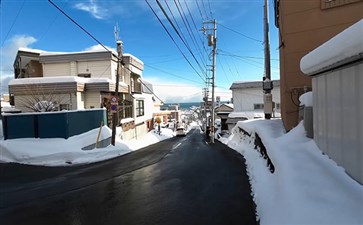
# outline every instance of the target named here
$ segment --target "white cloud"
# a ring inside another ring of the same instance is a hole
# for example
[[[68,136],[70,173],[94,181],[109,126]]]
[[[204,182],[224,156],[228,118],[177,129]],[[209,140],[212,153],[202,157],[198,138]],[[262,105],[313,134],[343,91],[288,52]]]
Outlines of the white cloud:
[[[94,18],[99,19],[104,19],[107,17],[107,13],[108,11],[106,8],[102,7],[98,4],[96,0],[89,0],[88,2],[84,3],[78,3],[74,5],[75,8],[79,10],[85,11],[91,14]]]
[[[171,81],[166,82],[156,77],[150,77],[145,80],[153,84],[154,93],[162,100],[167,103],[174,103],[197,102],[202,102],[202,87],[197,85],[182,83],[177,81],[173,82]],[[230,101],[232,96],[231,91],[217,88],[215,90],[215,96],[220,96],[222,101]],[[211,93],[210,96],[211,98]]]
[[[153,86],[154,92],[163,102],[170,103],[196,102],[200,102],[202,99],[202,88],[198,86],[185,83],[178,82],[176,81],[174,82],[162,80],[157,77],[147,77],[146,81],[150,82]]]
[[[7,93],[8,91],[8,83],[14,76],[13,68],[13,64],[15,59],[15,57],[19,48],[28,48],[29,46],[37,41],[37,39],[31,36],[25,35],[18,35],[14,36],[10,39],[6,41],[1,49],[0,54],[1,60],[0,69],[1,73],[0,82],[1,86],[0,87],[0,93]]]

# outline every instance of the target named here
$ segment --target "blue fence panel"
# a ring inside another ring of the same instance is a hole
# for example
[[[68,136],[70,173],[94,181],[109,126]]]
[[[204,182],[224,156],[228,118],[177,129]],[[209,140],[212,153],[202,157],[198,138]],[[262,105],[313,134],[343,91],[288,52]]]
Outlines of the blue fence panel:
[[[99,127],[102,120],[106,125],[106,110],[102,109],[97,110],[73,111],[50,113],[38,113],[28,114],[6,115],[3,116],[3,131],[5,139],[26,138],[68,138],[72,136],[80,134]]]
[[[80,111],[72,112],[68,114],[68,125],[69,123],[68,130],[69,136],[72,136],[80,134],[96,128],[100,127],[101,121],[103,121],[105,125],[106,124],[104,120],[106,111],[104,110],[91,110],[87,111]]]
[[[3,116],[3,124],[4,138],[6,139],[27,138],[31,138],[36,137],[36,133],[34,121],[34,115],[30,114],[28,115],[19,115]]]
[[[45,113],[43,114],[38,114],[38,126],[39,138],[68,138],[67,119],[67,113]]]

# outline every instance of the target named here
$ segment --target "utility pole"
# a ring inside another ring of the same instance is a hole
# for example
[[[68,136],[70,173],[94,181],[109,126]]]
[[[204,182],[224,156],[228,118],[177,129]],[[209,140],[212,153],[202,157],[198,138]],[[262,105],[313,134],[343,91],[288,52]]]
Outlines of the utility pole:
[[[208,34],[208,46],[212,46],[212,69],[211,67],[212,75],[211,82],[212,88],[211,115],[211,123],[210,127],[211,131],[210,133],[211,139],[211,143],[214,143],[215,125],[215,82],[216,62],[216,44],[217,40],[216,33],[217,29],[216,24],[216,20],[212,20],[214,21],[207,21],[202,23],[205,24],[213,24],[213,28],[211,29],[207,29],[203,27],[202,31],[211,30],[212,30],[212,34]]]
[[[116,128],[116,127],[119,122],[119,112],[118,108],[119,94],[119,85],[120,69],[121,65],[119,64],[123,64],[122,55],[122,50],[123,44],[121,40],[119,40],[118,33],[118,26],[116,26],[115,29],[115,36],[117,47],[117,54],[118,52],[117,60],[117,64],[116,81],[115,94],[112,98],[111,101],[112,117],[112,129],[111,144],[115,146]],[[114,108],[113,110],[112,108],[113,106]]]
[[[265,74],[263,78],[264,103],[264,109],[265,119],[270,119],[272,115],[273,111],[273,106],[271,90],[273,89],[273,84],[271,79],[270,60],[270,55],[269,34],[269,29],[268,8],[268,0],[265,0],[264,9],[264,43],[265,49],[264,47],[265,63]]]

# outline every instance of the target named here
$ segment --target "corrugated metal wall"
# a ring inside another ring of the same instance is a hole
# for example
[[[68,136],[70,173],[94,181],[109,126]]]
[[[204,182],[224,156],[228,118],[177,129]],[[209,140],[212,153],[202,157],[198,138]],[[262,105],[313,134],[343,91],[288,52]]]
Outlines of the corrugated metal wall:
[[[341,166],[345,168],[348,174],[361,183],[363,183],[363,89],[363,61],[359,64],[355,64],[341,68],[313,77],[313,96],[314,106],[313,110],[314,118],[314,139],[321,150],[325,153]]]
[[[106,124],[106,109],[94,109],[96,110],[72,111],[67,111],[48,113],[38,113],[16,114],[3,114],[3,127],[4,139],[27,138],[66,138],[83,133],[96,128],[100,127],[101,121]]]

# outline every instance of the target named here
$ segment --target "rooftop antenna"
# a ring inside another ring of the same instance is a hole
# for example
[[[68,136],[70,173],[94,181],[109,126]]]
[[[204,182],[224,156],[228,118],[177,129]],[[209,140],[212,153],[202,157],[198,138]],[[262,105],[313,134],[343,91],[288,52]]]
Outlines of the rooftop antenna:
[[[114,33],[116,43],[118,40],[119,42],[119,27],[117,22],[114,28]]]

